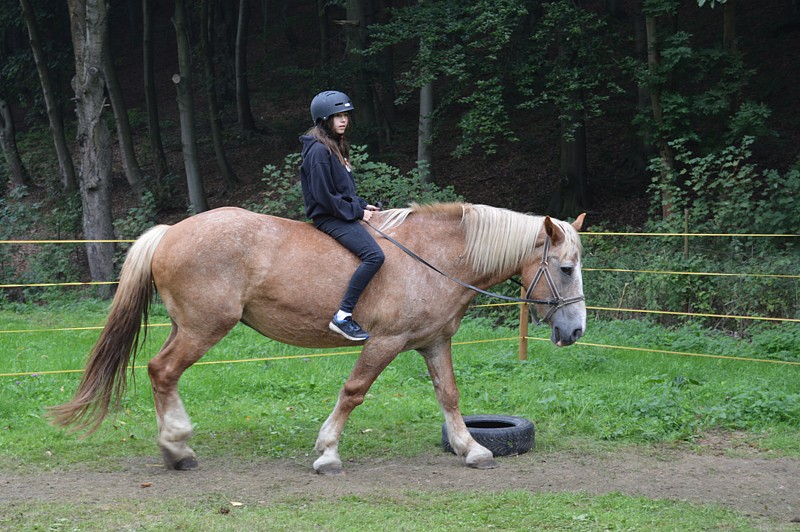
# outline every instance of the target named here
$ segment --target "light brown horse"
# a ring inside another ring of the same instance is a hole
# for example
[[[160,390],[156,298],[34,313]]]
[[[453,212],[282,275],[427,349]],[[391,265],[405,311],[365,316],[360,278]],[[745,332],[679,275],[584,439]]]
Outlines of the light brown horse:
[[[195,215],[172,226],[158,225],[141,236],[129,250],[106,325],[92,351],[74,400],[50,409],[54,424],[92,431],[99,427],[115,396],[117,405],[125,389],[127,368],[138,351],[140,326],[145,323],[155,284],[172,321],[172,329],[164,345],[148,365],[158,424],[158,444],[167,466],[178,470],[198,467],[195,452],[186,444],[193,430],[177,390],[180,376],[240,321],[266,336],[289,344],[312,348],[354,345],[326,327],[359,260],[332,239],[309,224],[226,207]],[[484,290],[519,273],[525,286],[535,281],[528,296],[538,300],[560,300],[551,307],[538,305],[552,329],[551,340],[559,346],[572,344],[584,334],[586,313],[583,299],[579,231],[583,214],[573,224],[481,205],[454,203],[395,209],[376,213],[371,223],[448,275]],[[342,474],[338,445],[345,422],[381,372],[401,351],[416,350],[424,357],[444,416],[450,445],[467,466],[478,468],[496,467],[492,453],[472,439],[459,410],[459,396],[452,366],[451,341],[475,292],[430,269],[375,233],[387,259],[358,302],[354,317],[370,334],[332,412],[321,428],[314,448],[321,455],[313,464],[317,473]]]

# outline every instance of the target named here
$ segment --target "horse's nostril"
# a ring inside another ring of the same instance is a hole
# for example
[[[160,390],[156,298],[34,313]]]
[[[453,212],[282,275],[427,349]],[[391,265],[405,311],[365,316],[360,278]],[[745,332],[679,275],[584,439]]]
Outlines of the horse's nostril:
[[[581,328],[577,328],[572,332],[572,337],[573,341],[576,341],[583,336],[583,329]]]

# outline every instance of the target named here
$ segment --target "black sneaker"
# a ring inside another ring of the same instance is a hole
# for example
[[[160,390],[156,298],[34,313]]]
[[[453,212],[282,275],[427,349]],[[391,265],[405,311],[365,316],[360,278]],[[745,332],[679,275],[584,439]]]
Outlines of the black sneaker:
[[[335,316],[329,324],[329,329],[339,334],[352,341],[364,341],[369,338],[369,334],[365,331],[349,316],[339,321]]]

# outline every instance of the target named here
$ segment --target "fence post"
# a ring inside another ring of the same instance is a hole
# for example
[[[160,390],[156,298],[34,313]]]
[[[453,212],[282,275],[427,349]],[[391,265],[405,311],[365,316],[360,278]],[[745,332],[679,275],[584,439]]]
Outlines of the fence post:
[[[520,321],[519,330],[520,334],[519,347],[519,360],[527,360],[528,342],[527,335],[528,337],[528,305],[525,303],[520,303]],[[525,287],[522,287],[520,293],[523,299],[526,295]]]

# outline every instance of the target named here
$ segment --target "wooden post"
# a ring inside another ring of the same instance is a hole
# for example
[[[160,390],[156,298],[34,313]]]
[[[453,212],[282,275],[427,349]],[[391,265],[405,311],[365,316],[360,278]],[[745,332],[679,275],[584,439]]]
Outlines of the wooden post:
[[[520,321],[519,330],[520,334],[519,349],[519,360],[527,360],[528,342],[527,335],[528,337],[528,304],[524,303],[520,303]],[[524,298],[526,294],[525,288],[523,286],[520,293],[522,298]]]

